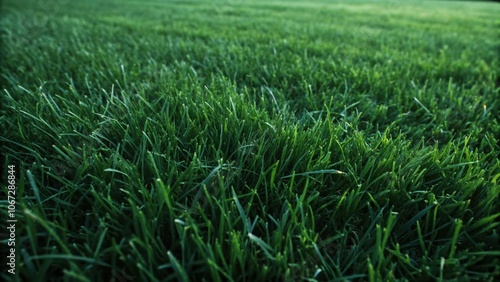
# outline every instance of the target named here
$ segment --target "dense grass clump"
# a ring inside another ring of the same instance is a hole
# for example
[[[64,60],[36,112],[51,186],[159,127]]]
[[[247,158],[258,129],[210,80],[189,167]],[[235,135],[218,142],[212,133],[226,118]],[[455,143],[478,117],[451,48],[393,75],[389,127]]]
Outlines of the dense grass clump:
[[[499,153],[500,38],[498,34],[500,6],[493,3],[466,2],[316,1],[84,1],[55,1],[42,5],[37,1],[5,0],[1,21],[2,56],[0,121],[3,175],[7,176],[7,165],[16,165],[17,185],[16,276],[1,272],[2,279],[36,281],[297,281],[301,280],[420,281],[470,280],[493,281],[500,276],[500,168]],[[0,200],[2,219],[7,217],[7,200]],[[0,228],[6,231],[7,223],[3,219]]]

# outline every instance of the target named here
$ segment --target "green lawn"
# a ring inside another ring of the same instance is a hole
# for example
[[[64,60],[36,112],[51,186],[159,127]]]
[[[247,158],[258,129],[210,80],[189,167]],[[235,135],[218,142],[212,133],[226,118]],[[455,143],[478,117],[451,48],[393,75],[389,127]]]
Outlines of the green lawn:
[[[346,1],[211,0],[174,1],[102,0],[76,1],[3,0],[1,20],[0,135],[3,197],[0,201],[2,243],[0,280],[14,281],[328,281],[492,281],[500,277],[500,20],[500,4],[491,2],[370,0]],[[16,187],[16,275],[7,273],[8,165],[15,165]]]

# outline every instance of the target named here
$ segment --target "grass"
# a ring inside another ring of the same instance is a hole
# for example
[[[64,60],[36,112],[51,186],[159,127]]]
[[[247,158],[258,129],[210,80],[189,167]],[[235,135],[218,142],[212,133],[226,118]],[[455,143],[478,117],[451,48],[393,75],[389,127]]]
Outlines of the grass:
[[[2,57],[1,136],[3,175],[7,176],[7,165],[17,166],[16,276],[3,271],[0,276],[6,280],[55,281],[322,281],[330,280],[389,281],[492,281],[500,277],[500,171],[499,66],[498,4],[478,2],[363,1],[130,1],[4,1],[1,21]],[[1,200],[2,219],[7,217],[7,201]]]

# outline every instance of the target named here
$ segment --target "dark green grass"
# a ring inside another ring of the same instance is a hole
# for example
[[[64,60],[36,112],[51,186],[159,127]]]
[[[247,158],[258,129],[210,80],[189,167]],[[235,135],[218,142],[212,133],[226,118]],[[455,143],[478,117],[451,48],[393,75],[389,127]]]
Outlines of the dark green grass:
[[[500,231],[499,90],[499,4],[474,2],[358,1],[351,2],[305,1],[131,1],[41,2],[5,0],[1,22],[2,52],[1,136],[3,176],[7,165],[16,164],[18,173],[17,279],[27,280],[102,281],[116,280],[239,281],[359,280],[372,281],[493,280],[500,275]],[[1,201],[2,219],[7,215],[6,200]],[[0,277],[16,280],[3,271]]]

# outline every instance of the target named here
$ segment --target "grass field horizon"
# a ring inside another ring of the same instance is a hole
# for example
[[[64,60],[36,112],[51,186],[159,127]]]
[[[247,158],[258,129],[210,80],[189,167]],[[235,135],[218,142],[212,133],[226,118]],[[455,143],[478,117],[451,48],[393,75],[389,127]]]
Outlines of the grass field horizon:
[[[3,0],[1,15],[0,111],[2,186],[0,233],[2,281],[496,281],[500,276],[500,103],[500,23],[498,2],[365,0],[349,1],[259,1],[204,1],[137,1]],[[15,275],[8,273],[9,235],[10,191],[15,191]]]

